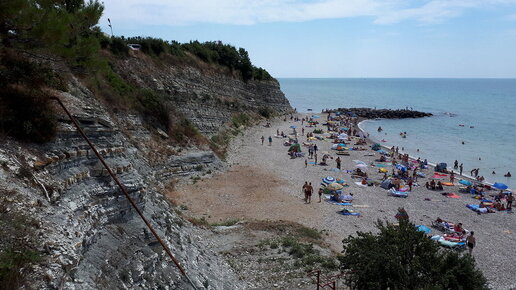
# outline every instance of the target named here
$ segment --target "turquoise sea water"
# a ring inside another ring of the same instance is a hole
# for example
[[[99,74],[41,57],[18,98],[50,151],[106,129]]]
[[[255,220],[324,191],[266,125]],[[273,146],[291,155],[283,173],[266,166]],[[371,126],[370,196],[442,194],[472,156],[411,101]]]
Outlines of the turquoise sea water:
[[[392,109],[406,108],[433,113],[433,117],[417,119],[387,120],[373,120],[363,122],[361,126],[375,141],[386,140],[381,145],[403,147],[411,156],[425,158],[434,163],[445,162],[451,167],[455,159],[464,164],[464,173],[469,175],[472,168],[480,168],[480,174],[490,182],[501,182],[509,185],[512,189],[516,189],[516,79],[286,79],[279,79],[283,91],[293,106],[300,112],[305,112],[310,109],[317,113],[326,108],[351,107],[387,108]],[[512,179],[502,176],[509,171],[513,174]],[[407,132],[407,138],[400,138],[399,132]],[[380,133],[376,132],[379,125],[385,130]],[[493,169],[497,174],[492,174]]]

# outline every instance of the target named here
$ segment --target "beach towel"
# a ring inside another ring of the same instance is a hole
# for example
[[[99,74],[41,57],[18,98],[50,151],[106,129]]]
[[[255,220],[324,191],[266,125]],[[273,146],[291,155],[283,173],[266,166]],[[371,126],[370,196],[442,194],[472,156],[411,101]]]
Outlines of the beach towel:
[[[479,205],[473,204],[467,204],[466,207],[478,213],[488,213],[488,209],[486,208],[480,208]]]
[[[334,201],[330,199],[326,199],[326,202],[337,205],[346,206],[352,206],[352,203],[350,202],[340,202]]]
[[[368,208],[371,206],[367,205],[353,205],[353,207],[360,208]]]
[[[353,216],[360,216],[360,213],[358,213],[348,209],[343,209],[343,210],[336,212],[342,215]]]
[[[442,185],[447,186],[454,186],[454,184],[450,182],[442,182]]]
[[[429,227],[422,225],[416,225],[417,230],[426,233],[424,234],[428,234],[431,233],[431,229]]]
[[[363,184],[360,182],[353,182],[357,185],[363,187],[367,187],[367,184]]]
[[[403,197],[404,198],[408,197],[408,193],[404,192],[397,191],[393,188],[392,188],[388,191],[391,196],[399,197]]]
[[[454,193],[449,193],[448,192],[447,197],[451,198],[455,198],[456,199],[461,198],[460,196]]]

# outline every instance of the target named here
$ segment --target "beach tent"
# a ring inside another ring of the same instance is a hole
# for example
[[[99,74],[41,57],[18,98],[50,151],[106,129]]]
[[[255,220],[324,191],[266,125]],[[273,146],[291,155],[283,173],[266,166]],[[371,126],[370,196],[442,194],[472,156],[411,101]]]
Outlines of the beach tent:
[[[404,166],[400,164],[396,164],[395,168],[402,171],[403,172],[407,171],[407,167]]]
[[[467,186],[471,186],[472,184],[472,182],[468,180],[464,180],[462,179],[458,181],[460,184]]]
[[[497,189],[503,190],[508,189],[508,186],[502,183],[495,182],[497,183],[495,183],[491,186]]]
[[[389,179],[385,179],[387,180],[382,181],[380,185],[381,188],[388,189],[391,187],[391,180]]]
[[[377,143],[376,142],[373,146],[372,144],[372,149],[373,151],[377,151],[381,149],[381,145]]]
[[[435,166],[435,171],[440,172],[445,172],[447,167],[447,164],[445,163],[440,163]]]
[[[422,225],[416,225],[417,230],[426,234],[427,234],[431,233],[431,229],[429,227]]]
[[[299,143],[295,143],[293,144],[289,147],[288,152],[302,152],[301,149],[301,147]]]

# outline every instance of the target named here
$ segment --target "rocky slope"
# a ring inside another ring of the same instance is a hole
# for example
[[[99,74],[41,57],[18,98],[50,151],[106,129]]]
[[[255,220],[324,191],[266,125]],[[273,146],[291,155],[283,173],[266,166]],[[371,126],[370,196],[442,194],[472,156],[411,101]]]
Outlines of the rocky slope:
[[[27,289],[100,289],[189,289],[190,287],[139,218],[62,111],[56,105],[56,112],[60,112],[58,134],[55,140],[43,145],[23,144],[5,137],[0,148],[0,189],[0,221],[6,230],[10,221],[31,220],[26,232],[5,231],[1,235],[9,235],[0,241],[0,249],[10,247],[23,240],[37,251],[43,260],[22,270]],[[206,232],[185,221],[161,194],[164,188],[176,182],[185,182],[224,168],[224,163],[217,158],[209,148],[201,146],[182,148],[168,142],[166,134],[143,126],[140,116],[112,113],[86,88],[74,78],[69,85],[68,92],[56,93],[80,122],[86,133],[117,175],[199,288],[214,289],[237,289],[245,287],[225,261],[211,251]],[[245,83],[227,74],[211,73],[187,65],[177,66],[164,65],[142,57],[134,57],[116,63],[116,69],[132,82],[140,86],[167,93],[170,101],[207,135],[216,134],[221,125],[230,121],[232,113],[269,108],[277,112],[285,112],[291,109],[275,81]]]
[[[280,89],[279,84],[276,80],[264,81],[251,80],[247,82],[243,82],[228,72],[206,64],[189,65],[178,61],[171,57],[158,59],[153,59],[136,51],[131,57],[118,61],[113,65],[116,72],[139,87],[148,88],[165,94],[175,107],[192,121],[203,134],[212,135],[216,134],[222,125],[229,121],[233,114],[246,111],[258,113],[264,109],[269,109],[275,112],[288,112],[292,110],[291,106]]]

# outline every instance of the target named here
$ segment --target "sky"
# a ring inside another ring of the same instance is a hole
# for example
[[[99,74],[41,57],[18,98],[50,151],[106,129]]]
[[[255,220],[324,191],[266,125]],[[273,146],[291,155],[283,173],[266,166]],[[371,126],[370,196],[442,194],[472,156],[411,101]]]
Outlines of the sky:
[[[99,24],[103,31],[111,34],[107,19],[111,20],[114,36],[148,36],[183,42],[192,40],[207,41],[221,41],[247,50],[254,65],[265,68],[275,77],[310,77],[314,78],[343,77],[371,78],[376,77],[457,78],[516,78],[516,0],[282,0],[104,0],[105,10]]]

